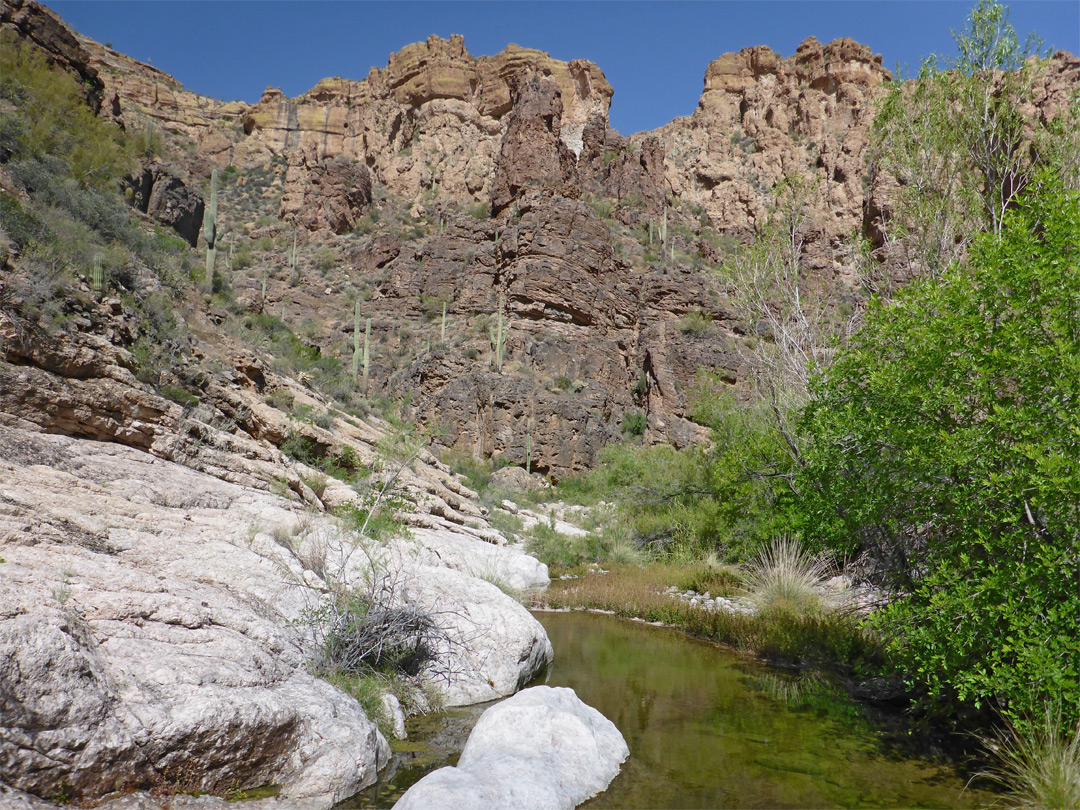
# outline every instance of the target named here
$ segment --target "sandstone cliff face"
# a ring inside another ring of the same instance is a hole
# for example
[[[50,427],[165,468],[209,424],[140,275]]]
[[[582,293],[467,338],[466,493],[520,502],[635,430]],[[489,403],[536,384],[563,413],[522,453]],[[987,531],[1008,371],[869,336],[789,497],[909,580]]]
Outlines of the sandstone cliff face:
[[[809,258],[819,268],[831,264],[831,250],[862,227],[865,202],[863,157],[875,111],[874,101],[886,91],[891,76],[869,49],[849,39],[836,40],[824,46],[812,37],[801,43],[794,56],[781,59],[765,45],[723,55],[708,66],[699,107],[690,117],[677,119],[655,133],[666,149],[666,179],[677,198],[703,207],[710,219],[729,232],[745,235],[764,222],[771,202],[771,191],[784,177],[800,176],[816,185]]]
[[[269,156],[311,146],[322,160],[342,155],[365,163],[372,170],[375,180],[395,195],[413,199],[426,190],[456,200],[488,200],[495,160],[505,127],[504,117],[512,108],[515,77],[527,70],[549,78],[557,87],[562,100],[560,136],[567,149],[576,154],[581,152],[583,131],[591,118],[606,120],[612,89],[596,66],[583,60],[564,64],[539,51],[510,46],[496,56],[475,58],[469,54],[460,35],[446,40],[434,36],[392,54],[385,69],[372,69],[365,80],[327,79],[297,99],[285,99],[279,91],[269,90],[244,116],[245,131]],[[245,154],[255,156],[255,146],[244,145]]]

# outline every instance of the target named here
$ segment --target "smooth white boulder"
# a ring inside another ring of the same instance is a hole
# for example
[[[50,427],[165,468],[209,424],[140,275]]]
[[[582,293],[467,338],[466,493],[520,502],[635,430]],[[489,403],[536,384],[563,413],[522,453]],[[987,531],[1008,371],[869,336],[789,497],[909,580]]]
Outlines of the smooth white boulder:
[[[596,710],[582,702],[571,689],[540,686],[527,689],[485,711],[470,735],[457,766],[441,768],[418,781],[395,805],[395,810],[433,810],[437,808],[504,810],[569,810],[606,789],[630,753],[624,739],[615,725]]]

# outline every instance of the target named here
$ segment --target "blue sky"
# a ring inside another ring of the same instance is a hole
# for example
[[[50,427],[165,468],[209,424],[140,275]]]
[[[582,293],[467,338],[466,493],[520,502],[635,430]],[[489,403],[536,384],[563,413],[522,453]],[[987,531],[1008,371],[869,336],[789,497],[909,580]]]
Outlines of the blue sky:
[[[289,97],[303,93],[325,76],[365,77],[370,67],[384,67],[391,52],[433,34],[461,33],[472,55],[495,54],[510,42],[547,51],[559,59],[587,58],[600,65],[614,88],[611,124],[623,134],[654,128],[695,109],[707,64],[724,52],[764,43],[787,57],[810,34],[824,42],[840,36],[852,37],[882,54],[886,68],[909,64],[913,70],[928,53],[953,53],[950,29],[961,29],[973,1],[901,0],[766,0],[735,2],[559,2],[419,2],[293,0],[114,2],[45,0],[74,29],[168,72],[191,90],[220,99],[255,102],[268,85],[281,87]],[[1080,54],[1080,3],[1075,0],[1022,0],[1011,4],[1011,20],[1022,37],[1035,30],[1048,45]]]

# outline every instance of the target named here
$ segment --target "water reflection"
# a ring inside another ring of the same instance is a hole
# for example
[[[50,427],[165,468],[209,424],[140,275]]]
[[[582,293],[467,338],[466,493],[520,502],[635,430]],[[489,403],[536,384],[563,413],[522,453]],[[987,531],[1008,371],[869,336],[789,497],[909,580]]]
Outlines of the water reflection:
[[[608,791],[583,806],[593,810],[604,808],[777,808],[856,807],[966,808],[986,806],[994,795],[964,788],[964,778],[953,769],[905,756],[888,744],[881,729],[820,678],[796,680],[671,631],[591,613],[538,613],[556,652],[556,661],[541,681],[553,686],[568,686],[619,726],[632,753]],[[395,744],[395,765],[384,774],[382,784],[338,806],[342,808],[390,807],[406,788],[432,769],[454,763],[483,707],[470,707],[410,722],[410,741]]]

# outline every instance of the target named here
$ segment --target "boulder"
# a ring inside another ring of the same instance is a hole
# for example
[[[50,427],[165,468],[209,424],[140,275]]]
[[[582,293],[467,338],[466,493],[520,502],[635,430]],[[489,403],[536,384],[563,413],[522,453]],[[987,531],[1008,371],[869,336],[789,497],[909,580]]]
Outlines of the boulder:
[[[333,559],[358,563],[350,575],[362,580],[373,556],[397,564],[400,599],[423,606],[445,632],[446,645],[427,673],[451,706],[506,696],[528,683],[552,658],[551,646],[540,624],[517,602],[471,572],[504,571],[521,584],[547,579],[543,566],[515,551],[447,531],[425,531],[422,551],[408,538],[360,554],[344,543],[337,522],[275,494],[227,481],[120,444],[32,432],[21,419],[0,428],[0,664],[0,771],[7,786],[30,794],[92,800],[124,787],[221,792],[276,783],[284,806],[329,806],[371,784],[390,753],[385,740],[353,698],[308,673],[318,645],[310,617],[328,589],[321,575]]]
[[[571,689],[540,686],[526,690],[485,711],[470,735],[457,766],[442,768],[417,781],[395,805],[395,810],[422,810],[428,808],[513,808],[517,810],[570,810],[608,787],[630,752],[618,728],[600,713],[582,702]]]

